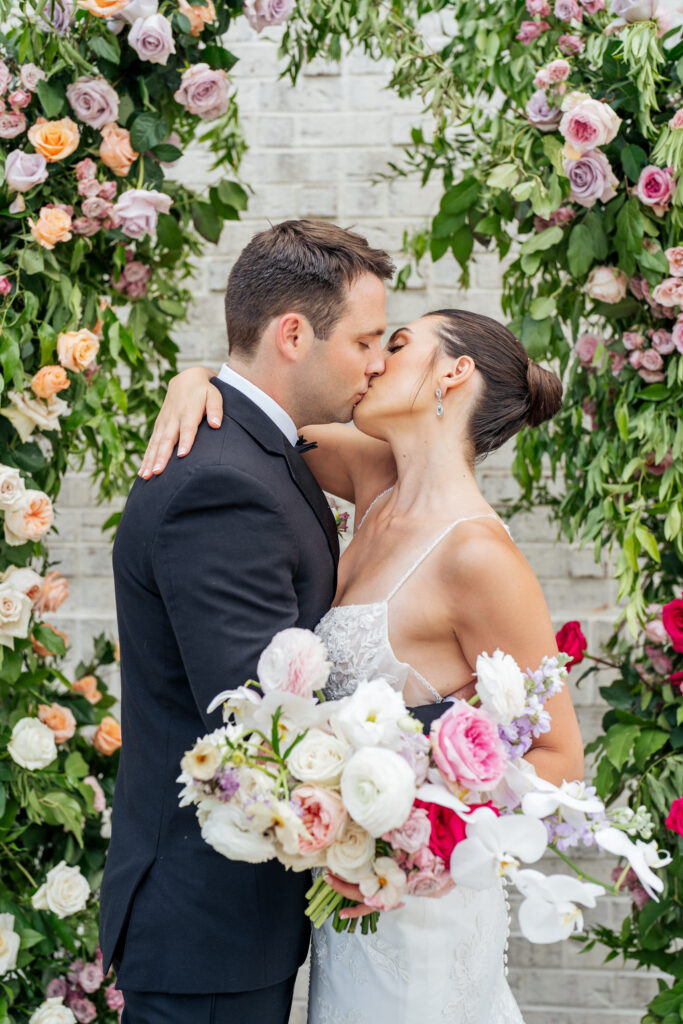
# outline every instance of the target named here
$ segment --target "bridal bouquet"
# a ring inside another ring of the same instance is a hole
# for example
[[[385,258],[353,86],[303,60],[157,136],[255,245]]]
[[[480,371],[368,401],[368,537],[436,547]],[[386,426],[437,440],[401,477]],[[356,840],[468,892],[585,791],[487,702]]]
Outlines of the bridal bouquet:
[[[226,858],[254,863],[275,859],[294,871],[323,868],[308,893],[308,915],[317,928],[332,914],[336,929],[354,928],[357,921],[340,919],[339,910],[353,904],[328,884],[326,873],[358,885],[364,900],[376,912],[361,919],[363,931],[375,930],[378,913],[396,908],[407,896],[441,896],[455,883],[479,890],[508,881],[524,896],[519,913],[520,930],[530,941],[544,943],[566,938],[584,925],[579,905],[592,907],[606,891],[616,892],[631,868],[653,899],[664,885],[653,869],[670,861],[651,839],[651,821],[645,811],[607,811],[592,787],[576,781],[557,787],[539,778],[524,756],[537,736],[551,728],[544,702],[565,684],[567,655],[544,659],[538,671],[523,673],[508,654],[479,655],[476,666],[476,695],[470,702],[455,701],[424,737],[420,722],[409,714],[401,696],[382,678],[361,682],[351,696],[327,703],[321,695],[331,668],[323,642],[308,630],[292,628],[278,633],[259,659],[256,682],[217,695],[208,712],[223,704],[225,725],[200,739],[181,761],[181,806],[194,804],[204,840]],[[627,860],[621,879],[612,888],[586,876],[571,862],[565,850],[578,843],[595,845]],[[523,865],[536,863],[550,848],[577,873],[548,875]]]

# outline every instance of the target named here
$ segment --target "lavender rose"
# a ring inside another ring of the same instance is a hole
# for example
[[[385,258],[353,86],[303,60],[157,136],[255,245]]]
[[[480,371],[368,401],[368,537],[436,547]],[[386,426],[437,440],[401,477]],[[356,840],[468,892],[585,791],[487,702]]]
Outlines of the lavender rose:
[[[172,202],[171,197],[155,190],[129,189],[121,195],[114,207],[114,213],[120,219],[122,231],[130,238],[139,239],[147,235],[155,238],[159,212],[168,213]]]
[[[590,150],[582,155],[577,161],[565,160],[565,172],[571,185],[570,200],[576,202],[585,207],[590,208],[599,200],[604,203],[613,198],[616,194],[617,179],[608,160],[600,150]]]
[[[23,87],[32,93],[36,91],[38,81],[46,79],[46,72],[31,63],[26,63],[21,66],[20,71],[20,77]]]
[[[658,4],[658,0],[611,0],[611,12],[617,17],[628,23],[633,23],[642,21],[653,20]]]
[[[61,36],[67,34],[73,20],[73,0],[47,0],[40,17],[40,27],[46,30],[52,31]]]
[[[28,154],[19,149],[10,152],[7,158],[5,166],[5,179],[10,189],[19,192],[26,192],[36,185],[43,183],[48,178],[47,165],[45,157],[37,153]]]
[[[208,64],[200,63],[186,70],[181,77],[181,86],[174,94],[175,100],[187,109],[189,113],[196,115],[205,120],[216,118],[226,112],[228,107],[228,84],[225,70],[212,70]]]
[[[26,127],[26,118],[20,111],[0,112],[0,138],[9,139],[14,138],[25,131]]]
[[[538,90],[531,97],[527,103],[526,108],[526,114],[529,121],[540,130],[544,132],[550,132],[556,129],[562,116],[561,109],[551,106],[544,90]]]
[[[244,0],[243,12],[249,25],[258,32],[269,26],[281,24],[288,19],[294,7],[294,0]]]
[[[128,41],[140,59],[148,62],[165,65],[169,56],[175,52],[175,45],[172,30],[170,23],[163,15],[157,13],[144,18],[138,18],[133,24],[129,32]]]
[[[152,273],[152,268],[137,260],[132,260],[126,264],[117,282],[112,280],[113,288],[130,298],[134,299],[144,297],[147,291],[147,284]]]
[[[119,97],[113,87],[102,77],[92,78],[81,76],[66,88],[67,98],[76,116],[79,120],[93,128],[100,129],[107,123],[117,120],[119,107]]]

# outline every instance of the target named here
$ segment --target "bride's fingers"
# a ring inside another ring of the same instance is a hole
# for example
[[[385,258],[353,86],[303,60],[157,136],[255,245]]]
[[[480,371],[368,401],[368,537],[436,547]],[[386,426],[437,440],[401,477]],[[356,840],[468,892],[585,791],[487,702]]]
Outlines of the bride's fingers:
[[[210,384],[207,389],[206,402],[206,415],[209,423],[212,427],[217,428],[221,426],[223,415],[223,401],[221,393],[214,385]]]
[[[339,911],[339,916],[341,919],[350,920],[356,918],[365,916],[374,912],[375,909],[365,904],[360,904],[352,908],[351,907],[345,908]]]
[[[362,903],[363,896],[358,885],[347,882],[335,875],[329,872],[325,872],[325,880],[329,886],[341,895],[349,899]]]
[[[167,425],[165,419],[159,418],[156,423],[138,474],[146,480],[153,475],[162,472],[166,465],[178,437],[178,426]]]

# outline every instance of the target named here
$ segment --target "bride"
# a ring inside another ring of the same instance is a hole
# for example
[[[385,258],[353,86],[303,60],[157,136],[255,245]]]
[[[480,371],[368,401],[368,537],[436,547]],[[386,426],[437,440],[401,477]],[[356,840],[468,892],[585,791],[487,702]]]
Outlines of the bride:
[[[422,317],[393,333],[386,347],[386,364],[354,411],[353,425],[305,426],[306,438],[319,446],[303,456],[323,489],[356,504],[356,534],[341,559],[335,603],[317,627],[334,664],[327,695],[335,700],[351,692],[360,679],[383,675],[413,706],[473,696],[473,669],[478,654],[499,648],[513,656],[521,667],[538,668],[543,656],[557,653],[550,616],[538,582],[503,522],[485,500],[475,479],[474,465],[527,425],[536,426],[559,411],[562,389],[558,377],[529,360],[523,346],[511,332],[488,317],[459,310],[442,310]],[[506,981],[507,904],[503,885],[481,892],[458,886],[440,899],[407,897],[402,908],[382,915],[375,935],[336,933],[328,923],[314,934],[308,1024],[521,1024],[522,1017]],[[139,474],[161,472],[179,435],[186,452],[205,412],[213,425],[221,422],[222,400],[206,369],[194,368],[174,377]],[[583,775],[582,744],[575,712],[566,688],[547,702],[552,728],[535,740],[525,758],[539,775],[557,784]],[[356,887],[341,884],[340,889],[358,898]]]

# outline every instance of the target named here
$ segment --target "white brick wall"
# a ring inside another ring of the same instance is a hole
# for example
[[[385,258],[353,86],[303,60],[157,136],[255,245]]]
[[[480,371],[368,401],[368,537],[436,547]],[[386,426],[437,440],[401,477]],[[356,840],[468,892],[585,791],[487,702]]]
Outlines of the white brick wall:
[[[235,71],[249,152],[244,161],[243,177],[256,190],[243,221],[227,224],[218,248],[208,247],[195,284],[196,300],[191,322],[177,331],[183,364],[200,361],[217,367],[226,356],[221,294],[233,259],[255,230],[274,220],[306,215],[329,218],[362,231],[374,245],[388,247],[402,263],[399,251],[404,230],[419,227],[438,204],[439,189],[436,184],[421,190],[415,181],[368,183],[385,169],[388,160],[401,159],[401,146],[420,112],[415,103],[397,101],[385,88],[386,72],[359,54],[349,57],[341,70],[315,64],[294,89],[278,76],[275,46],[241,26],[229,38],[240,59]],[[510,978],[529,1024],[635,1024],[656,987],[652,978],[617,965],[604,968],[600,949],[582,956],[574,944],[534,947],[512,934]],[[99,528],[110,509],[93,509],[89,483],[83,476],[68,476],[59,502],[58,535],[51,551],[71,581],[71,598],[54,622],[70,633],[73,659],[89,651],[89,638],[103,629],[115,630],[109,545]],[[605,566],[595,566],[591,554],[556,540],[554,529],[542,509],[511,522],[514,536],[540,578],[557,626],[569,618],[581,619],[592,651],[607,634],[614,614],[615,588]],[[479,254],[468,295],[458,291],[454,264],[446,259],[426,270],[425,280],[413,279],[409,291],[389,295],[389,321],[394,327],[436,307],[457,306],[490,313],[497,308],[501,271],[494,254]],[[515,495],[517,488],[509,472],[510,450],[493,455],[480,471],[485,494],[495,503]],[[591,738],[599,728],[601,713],[596,682],[592,679],[573,691],[585,736]],[[215,179],[205,155],[198,152],[184,159],[176,172],[197,187]],[[306,975],[302,971],[291,1024],[305,1024]],[[603,904],[602,919],[618,922],[623,914],[624,901]]]

